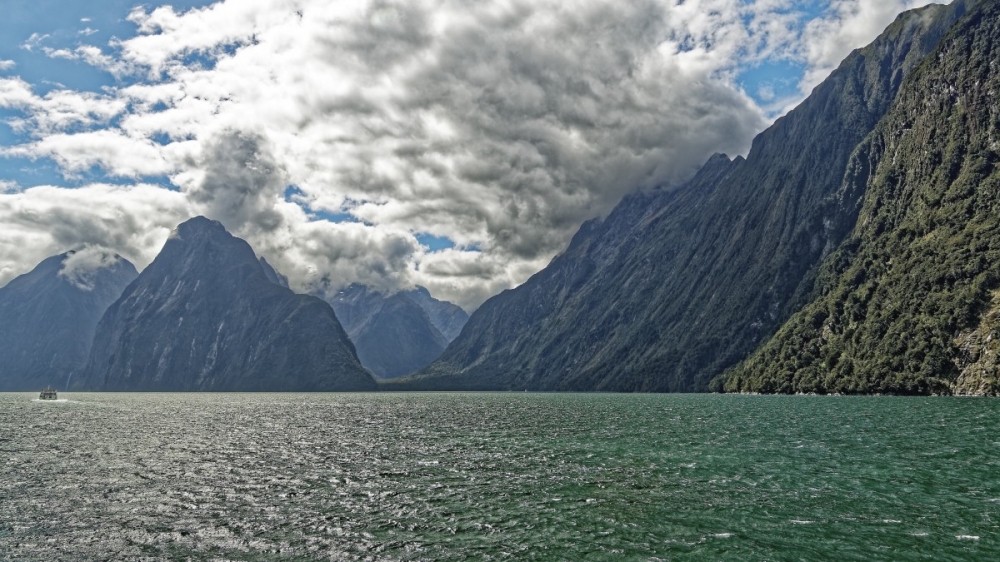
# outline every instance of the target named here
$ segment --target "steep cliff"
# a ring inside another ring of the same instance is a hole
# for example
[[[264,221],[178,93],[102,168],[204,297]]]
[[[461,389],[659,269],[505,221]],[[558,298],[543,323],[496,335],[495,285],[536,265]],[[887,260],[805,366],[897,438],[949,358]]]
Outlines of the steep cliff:
[[[908,80],[894,108],[859,149],[872,172],[856,179],[865,191],[861,215],[850,237],[826,260],[817,286],[818,297],[793,316],[770,342],[725,377],[724,388],[731,391],[929,394],[934,393],[995,394],[1000,390],[997,349],[1000,332],[1000,152],[1000,73],[1000,3],[983,1],[973,8]]]

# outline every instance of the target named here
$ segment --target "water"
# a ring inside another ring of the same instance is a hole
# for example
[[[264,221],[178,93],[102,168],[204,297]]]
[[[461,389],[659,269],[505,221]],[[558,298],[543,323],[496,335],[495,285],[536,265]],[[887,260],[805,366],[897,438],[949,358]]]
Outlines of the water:
[[[988,399],[711,396],[510,394],[64,394],[58,403],[41,402],[26,394],[0,394],[0,560],[188,559],[217,560],[994,560],[1000,557],[1000,401]]]

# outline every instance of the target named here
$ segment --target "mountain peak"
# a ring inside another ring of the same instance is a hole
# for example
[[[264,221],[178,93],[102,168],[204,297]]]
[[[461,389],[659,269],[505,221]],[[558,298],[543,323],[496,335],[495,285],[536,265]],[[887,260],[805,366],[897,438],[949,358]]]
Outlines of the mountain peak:
[[[228,233],[221,223],[197,216],[179,225],[156,258],[108,309],[97,328],[88,366],[76,387],[97,390],[136,391],[307,391],[374,390],[374,380],[362,367],[331,306],[316,297],[296,294],[282,285],[276,271],[259,258],[247,242]]]
[[[49,384],[60,386],[68,376],[85,365],[96,326],[103,312],[138,274],[128,260],[106,250],[87,247],[47,258],[30,271],[14,279],[0,290],[0,359],[0,390],[33,390]]]
[[[202,236],[213,235],[220,236],[225,235],[232,236],[221,222],[202,216],[196,216],[178,225],[171,234],[171,238],[177,237],[184,238],[191,236]]]

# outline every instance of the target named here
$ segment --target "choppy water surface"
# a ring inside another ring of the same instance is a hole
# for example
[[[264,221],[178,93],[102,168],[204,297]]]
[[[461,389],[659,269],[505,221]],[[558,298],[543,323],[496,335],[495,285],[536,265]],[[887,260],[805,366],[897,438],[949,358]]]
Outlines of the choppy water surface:
[[[742,560],[1000,560],[1000,401],[987,399],[521,394],[194,394],[166,395],[66,394],[60,403],[40,402],[25,394],[0,394],[0,560],[166,559],[575,560],[635,559]]]

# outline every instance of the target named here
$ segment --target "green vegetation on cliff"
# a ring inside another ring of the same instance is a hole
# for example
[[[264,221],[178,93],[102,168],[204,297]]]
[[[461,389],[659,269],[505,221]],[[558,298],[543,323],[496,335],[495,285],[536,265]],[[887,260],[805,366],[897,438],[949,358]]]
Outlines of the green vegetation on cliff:
[[[909,76],[894,107],[855,153],[854,169],[870,169],[872,173],[855,176],[866,194],[857,223],[849,238],[825,260],[816,284],[815,299],[794,315],[767,344],[717,382],[726,390],[777,393],[810,392],[927,394],[932,393],[997,394],[1000,386],[997,350],[1000,338],[1000,177],[997,166],[1000,155],[1000,75],[1000,3],[992,1],[980,3],[946,35],[937,49]]]

